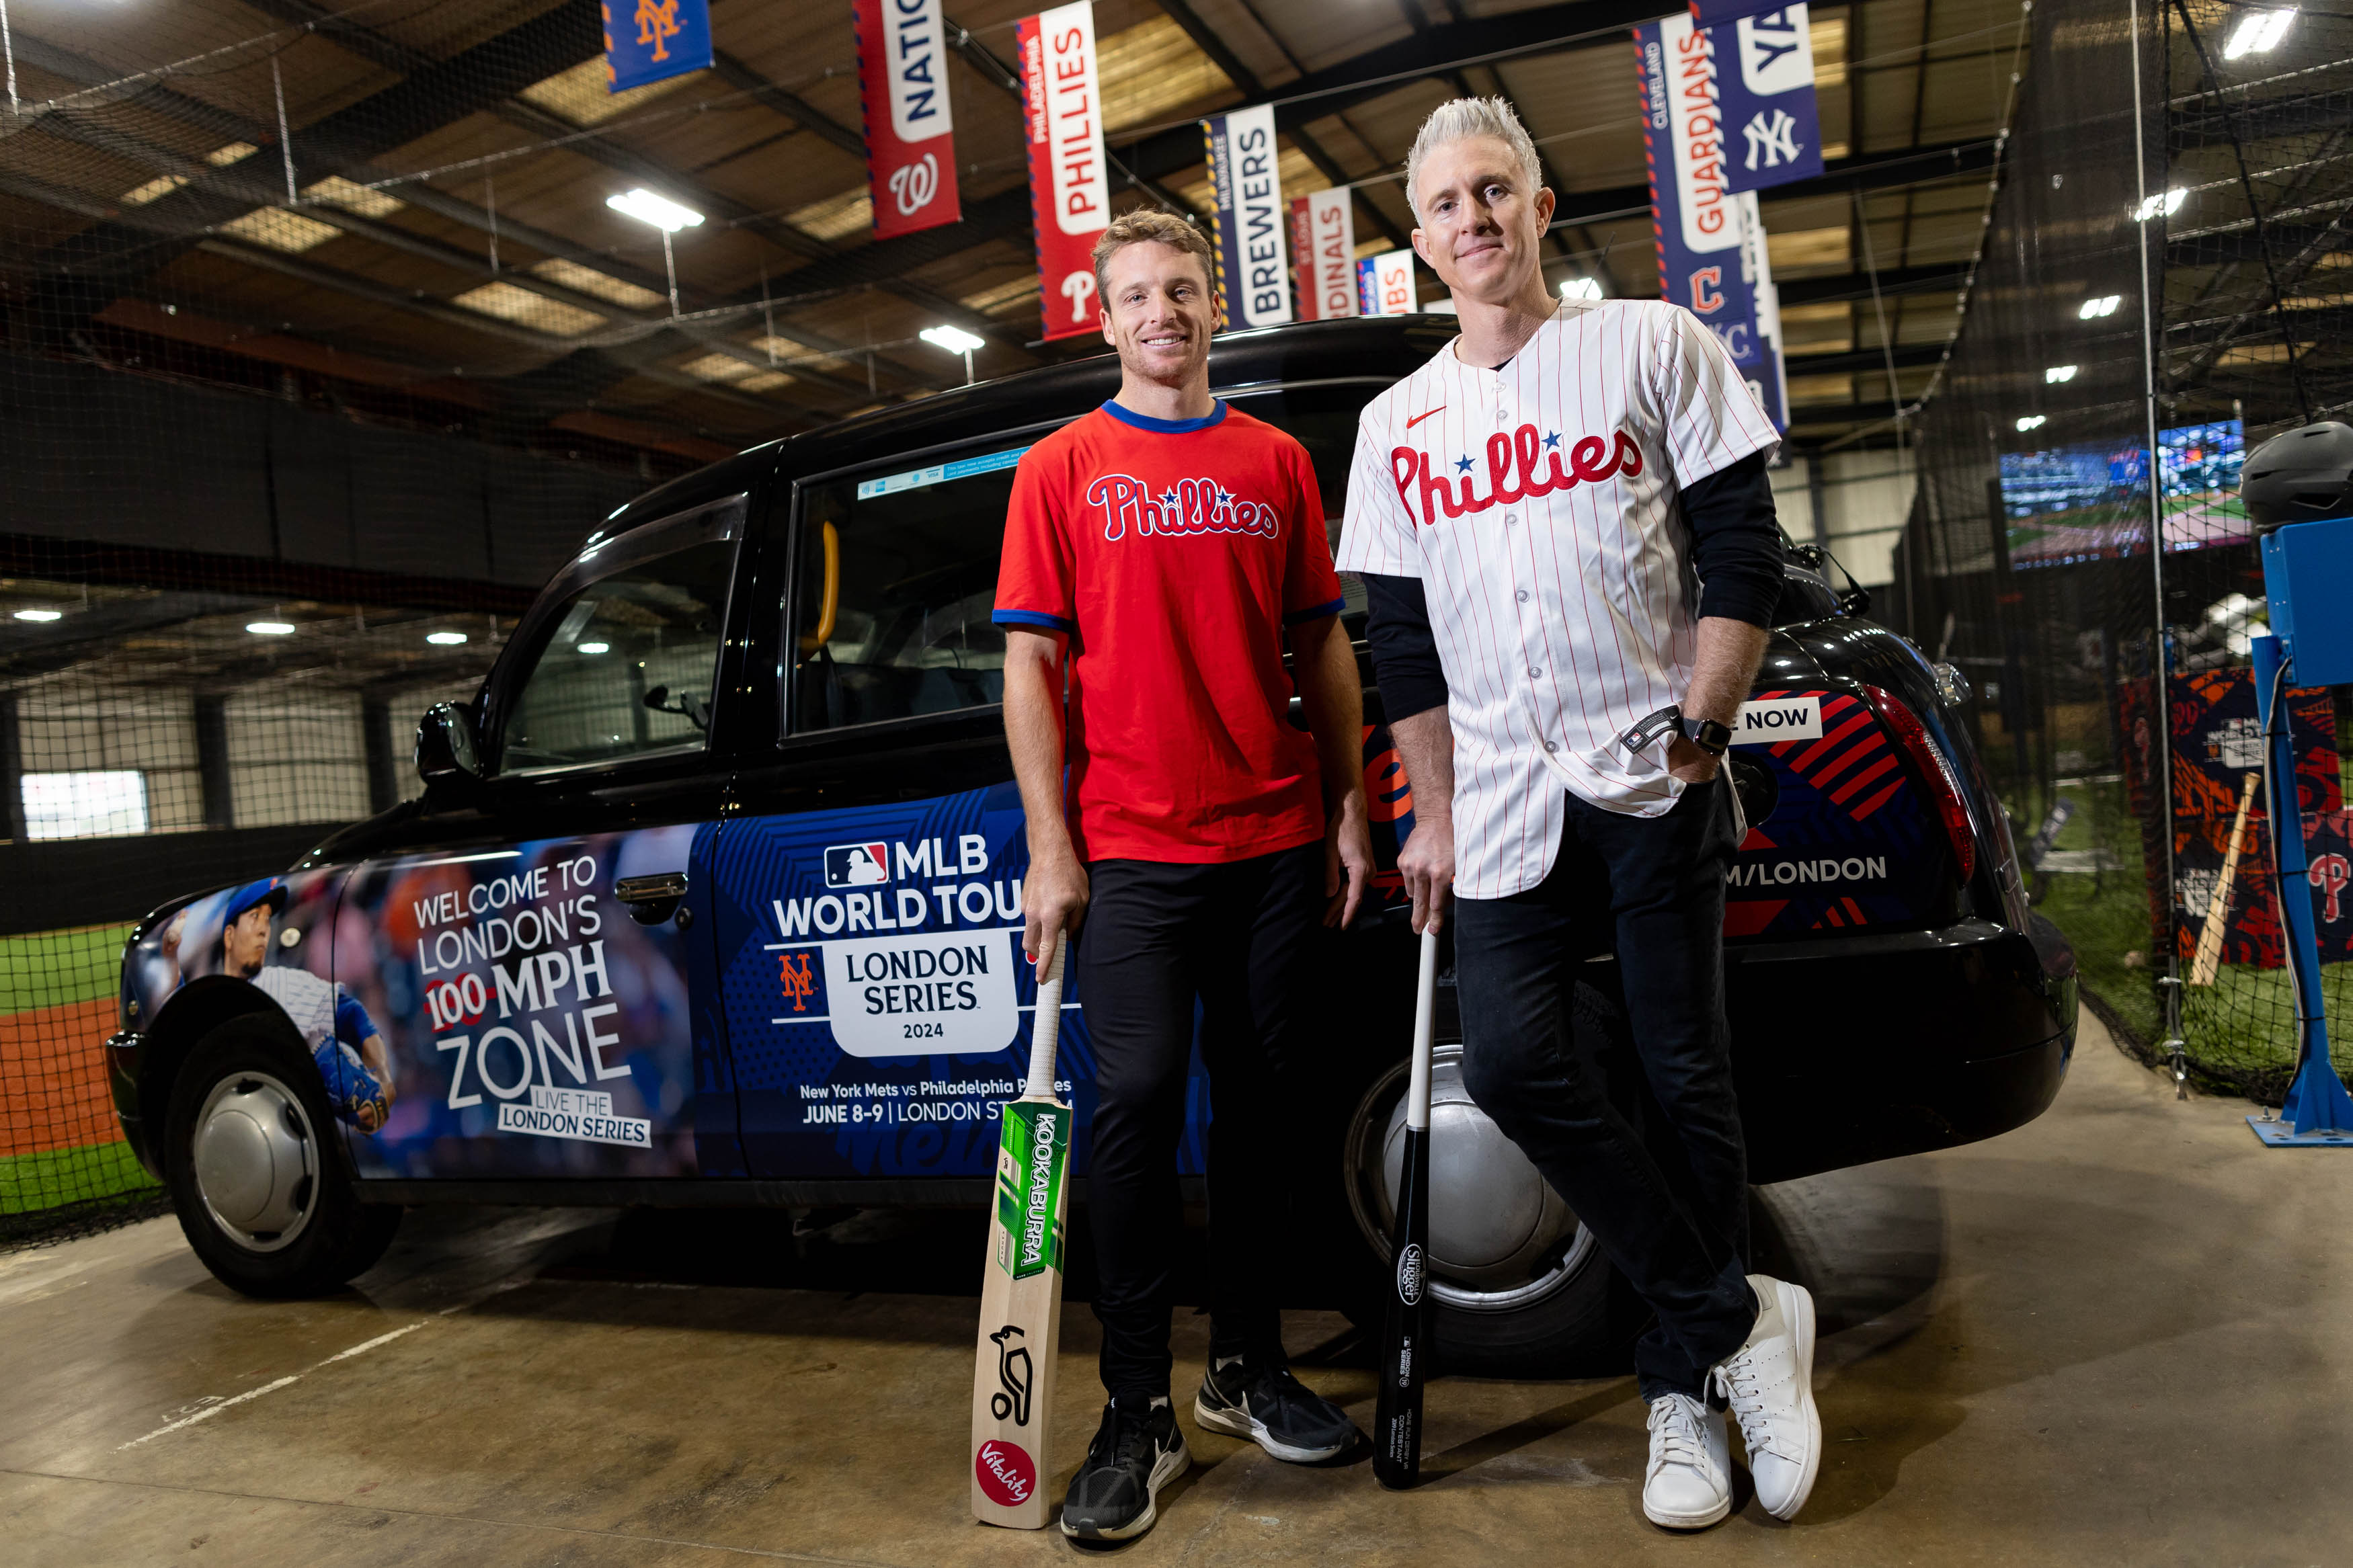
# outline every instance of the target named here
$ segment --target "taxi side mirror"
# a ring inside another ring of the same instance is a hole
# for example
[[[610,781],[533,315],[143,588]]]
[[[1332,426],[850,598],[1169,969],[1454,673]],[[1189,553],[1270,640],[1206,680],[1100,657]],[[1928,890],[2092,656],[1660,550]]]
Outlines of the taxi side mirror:
[[[480,779],[480,770],[471,720],[464,709],[446,701],[430,707],[418,723],[414,758],[419,774],[427,784],[449,779]]]

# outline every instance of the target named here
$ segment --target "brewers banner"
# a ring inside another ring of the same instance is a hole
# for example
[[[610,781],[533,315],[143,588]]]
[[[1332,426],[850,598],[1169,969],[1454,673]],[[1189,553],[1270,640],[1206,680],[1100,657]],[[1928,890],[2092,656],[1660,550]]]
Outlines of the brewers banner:
[[[1223,326],[1229,329],[1281,325],[1293,321],[1272,107],[1263,105],[1202,121],[1215,194],[1218,278]]]
[[[605,0],[601,8],[608,92],[617,93],[712,66],[712,45],[707,0]]]
[[[1096,291],[1091,257],[1095,237],[1109,225],[1109,188],[1103,140],[1095,33],[1090,0],[1080,1],[1021,19],[1017,33],[1017,50],[1022,79],[1033,217],[1042,296],[1043,336],[1049,341],[1098,331]]]
[[[1756,196],[1731,190],[1714,63],[1707,36],[1685,16],[1670,16],[1634,28],[1642,101],[1644,139],[1661,268],[1662,299],[1692,310],[1717,334],[1778,428],[1787,429],[1778,314]]]
[[[1351,193],[1345,188],[1319,191],[1291,201],[1292,237],[1301,320],[1308,321],[1351,317],[1358,314]]]
[[[881,238],[956,222],[961,216],[955,160],[942,0],[855,0],[854,14],[874,235]]]
[[[1742,193],[1821,175],[1823,171],[1808,11],[1805,5],[1789,5],[1708,29],[1728,153],[1727,189]]]

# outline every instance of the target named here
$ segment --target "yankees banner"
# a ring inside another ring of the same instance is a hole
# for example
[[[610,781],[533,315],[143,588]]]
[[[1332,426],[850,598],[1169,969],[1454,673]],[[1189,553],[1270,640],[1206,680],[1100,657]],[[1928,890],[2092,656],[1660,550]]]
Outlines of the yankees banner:
[[[1292,237],[1300,317],[1303,321],[1358,315],[1351,192],[1340,187],[1294,198],[1291,204]]]
[[[1265,104],[1202,121],[1215,196],[1216,260],[1223,329],[1284,325],[1293,320],[1272,107]]]
[[[1690,0],[1689,16],[1694,26],[1704,28],[1721,26],[1746,16],[1757,16],[1776,9],[1771,0]]]
[[[874,235],[882,238],[959,221],[961,214],[954,152],[942,0],[853,0]]]
[[[1707,30],[1715,62],[1722,125],[1741,137],[1738,145],[1726,137],[1728,190],[1745,193],[1823,174],[1808,9],[1800,4],[1753,16]]]
[[[617,93],[696,70],[710,68],[712,63],[712,40],[706,0],[635,0],[634,5],[624,8],[624,0],[606,0],[601,7],[608,92]],[[617,27],[615,13],[622,12]]]
[[[1709,37],[1684,16],[1671,16],[1634,28],[1642,99],[1644,140],[1661,269],[1662,299],[1692,310],[1717,334],[1778,430],[1788,428],[1778,300],[1770,278],[1766,239],[1755,194],[1732,191]]]
[[[1091,0],[1079,1],[1021,19],[1017,31],[1017,53],[1022,76],[1033,219],[1040,277],[1044,339],[1049,341],[1099,331],[1092,257],[1094,239],[1109,224],[1109,197],[1097,74],[1097,50]]]

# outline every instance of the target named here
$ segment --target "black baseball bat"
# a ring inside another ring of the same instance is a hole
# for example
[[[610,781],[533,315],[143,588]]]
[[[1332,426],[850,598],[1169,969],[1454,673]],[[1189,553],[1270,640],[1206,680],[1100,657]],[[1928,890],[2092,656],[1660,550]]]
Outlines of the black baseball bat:
[[[1383,1488],[1406,1489],[1419,1482],[1424,1385],[1430,1368],[1431,1315],[1427,1288],[1429,1215],[1429,1153],[1432,1015],[1439,937],[1433,929],[1422,935],[1412,1056],[1407,1095],[1401,1165],[1392,1231],[1390,1289],[1386,1310],[1374,1434],[1376,1479]]]

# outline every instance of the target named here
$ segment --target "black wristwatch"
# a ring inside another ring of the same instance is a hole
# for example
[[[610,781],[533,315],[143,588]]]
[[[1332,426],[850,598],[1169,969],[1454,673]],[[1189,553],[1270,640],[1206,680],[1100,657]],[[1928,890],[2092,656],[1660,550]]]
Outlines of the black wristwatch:
[[[1696,720],[1686,716],[1681,720],[1682,733],[1695,745],[1711,755],[1720,757],[1725,754],[1732,742],[1732,731],[1723,723],[1709,720]]]

